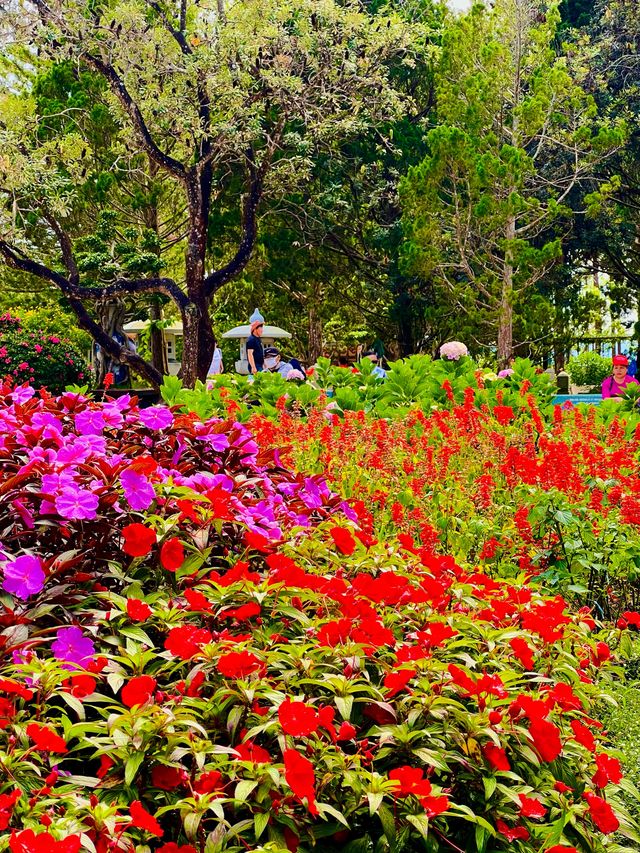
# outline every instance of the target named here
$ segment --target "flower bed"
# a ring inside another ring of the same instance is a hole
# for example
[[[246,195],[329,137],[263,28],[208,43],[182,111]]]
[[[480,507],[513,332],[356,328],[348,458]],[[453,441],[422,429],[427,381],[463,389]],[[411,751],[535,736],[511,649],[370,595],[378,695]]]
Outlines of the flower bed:
[[[296,473],[280,461],[274,422],[255,422],[256,433],[232,420],[208,420],[158,407],[141,411],[127,398],[95,405],[72,393],[57,399],[4,387],[0,412],[0,465],[2,601],[0,643],[0,849],[18,853],[92,851],[179,853],[252,850],[517,851],[559,853],[604,850],[616,829],[632,837],[633,829],[615,793],[625,783],[597,717],[598,704],[617,670],[613,656],[627,633],[618,628],[601,637],[589,611],[571,612],[564,600],[524,581],[490,577],[492,566],[456,541],[455,559],[436,536],[421,542],[411,528],[395,537],[381,502],[347,508],[318,475]],[[345,484],[353,467],[370,472],[373,443],[383,452],[385,427],[358,416],[330,426],[320,415],[304,425],[283,420],[279,427],[307,453],[321,441],[330,475],[340,481],[334,430],[350,428],[352,461],[341,455]],[[411,435],[405,422],[394,433],[398,448],[413,449],[413,466],[429,447],[414,443],[430,430],[419,418]],[[483,422],[468,406],[441,419],[441,425]],[[393,490],[390,444],[388,465],[375,467],[381,489]]]

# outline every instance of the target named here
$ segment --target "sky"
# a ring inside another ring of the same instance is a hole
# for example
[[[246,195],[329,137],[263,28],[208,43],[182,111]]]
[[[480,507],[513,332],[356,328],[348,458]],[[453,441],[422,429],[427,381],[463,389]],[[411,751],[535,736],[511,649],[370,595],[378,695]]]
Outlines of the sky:
[[[464,10],[468,9],[471,5],[471,0],[447,0],[449,6],[452,10],[457,11]]]

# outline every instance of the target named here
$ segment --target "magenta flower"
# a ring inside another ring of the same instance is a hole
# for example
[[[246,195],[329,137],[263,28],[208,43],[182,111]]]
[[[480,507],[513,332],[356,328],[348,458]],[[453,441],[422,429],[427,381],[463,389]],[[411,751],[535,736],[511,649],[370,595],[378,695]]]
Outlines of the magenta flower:
[[[146,510],[155,499],[155,491],[152,485],[144,476],[129,469],[124,471],[120,476],[120,479],[126,499],[134,510]]]
[[[14,389],[10,395],[12,402],[19,405],[25,403],[35,395],[35,390],[32,386],[24,385]]]
[[[102,412],[98,410],[87,409],[78,413],[75,417],[75,426],[78,433],[82,435],[100,434],[103,432],[106,422],[105,418]]]
[[[45,575],[39,558],[31,555],[23,555],[5,565],[4,574],[3,589],[21,600],[25,600],[41,591],[44,585]]]
[[[52,650],[55,658],[68,664],[75,664],[81,666],[86,665],[93,657],[95,653],[95,648],[91,639],[83,635],[81,629],[75,626],[57,630],[56,639],[52,644]],[[74,666],[65,666],[66,669],[74,669]]]
[[[145,409],[139,411],[139,419],[147,428],[157,430],[162,430],[167,428],[172,425],[174,418],[170,410],[165,406],[155,406]]]
[[[55,497],[55,506],[57,511],[60,516],[68,520],[92,520],[96,518],[99,499],[96,495],[88,490],[66,486],[65,485],[60,494]]]

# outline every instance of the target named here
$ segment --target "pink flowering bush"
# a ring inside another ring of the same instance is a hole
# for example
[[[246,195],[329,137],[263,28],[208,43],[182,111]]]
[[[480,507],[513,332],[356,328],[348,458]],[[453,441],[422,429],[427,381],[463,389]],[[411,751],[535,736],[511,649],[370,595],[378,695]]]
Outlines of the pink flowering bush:
[[[37,330],[23,328],[19,319],[8,314],[3,314],[0,318],[0,380],[3,376],[9,378],[16,384],[27,382],[37,387],[46,386],[50,392],[62,392],[66,386],[82,382],[88,375],[86,361],[82,355],[69,340]]]
[[[620,675],[616,658],[625,630],[600,631],[587,608],[573,613],[565,601],[521,579],[501,580],[461,553],[456,559],[405,534],[379,538],[375,517],[363,505],[345,506],[320,477],[303,475],[282,466],[277,448],[266,450],[247,427],[229,418],[204,420],[160,406],[141,411],[130,397],[97,404],[69,392],[58,398],[5,384],[0,395],[0,563],[0,850],[15,853],[238,853],[242,851],[329,851],[599,853],[634,838],[634,828],[619,800],[621,765],[597,717],[608,683]]]

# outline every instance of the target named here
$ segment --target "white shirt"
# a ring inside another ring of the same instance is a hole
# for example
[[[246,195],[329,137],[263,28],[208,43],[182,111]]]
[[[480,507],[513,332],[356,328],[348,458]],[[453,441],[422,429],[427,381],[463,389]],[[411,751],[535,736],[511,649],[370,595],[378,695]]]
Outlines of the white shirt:
[[[216,346],[214,352],[210,366],[208,371],[208,375],[216,375],[222,373],[222,353],[219,347]]]

